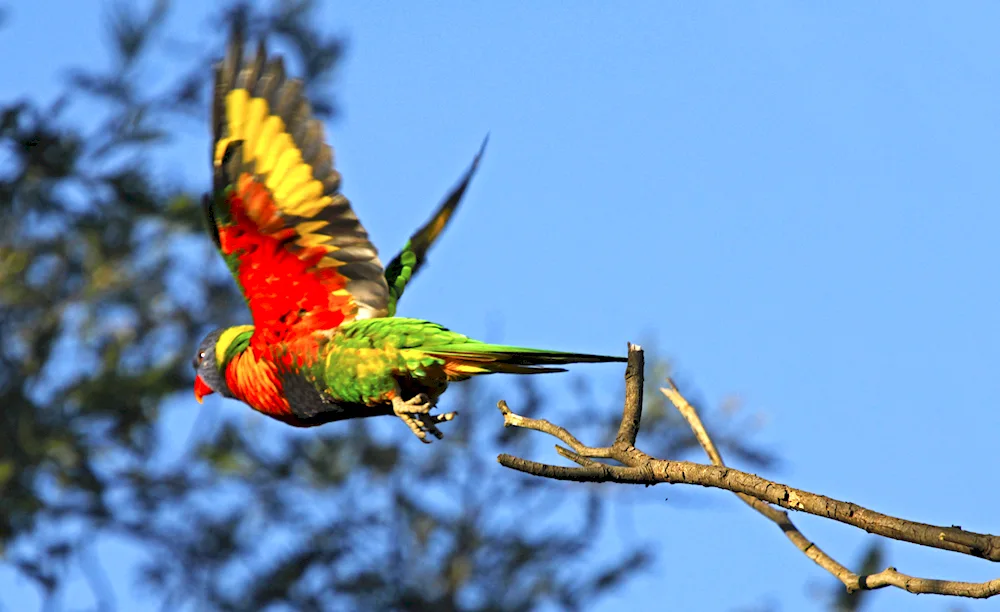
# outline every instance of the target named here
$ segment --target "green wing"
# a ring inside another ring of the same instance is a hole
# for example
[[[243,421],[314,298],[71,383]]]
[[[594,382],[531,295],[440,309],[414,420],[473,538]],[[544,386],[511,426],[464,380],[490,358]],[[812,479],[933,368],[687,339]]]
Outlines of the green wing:
[[[488,135],[484,140],[478,153],[458,184],[449,194],[428,222],[412,235],[402,250],[386,267],[385,276],[389,289],[389,295],[387,308],[389,318],[395,315],[397,304],[404,291],[406,286],[426,262],[427,252],[449,223],[476,171],[489,139]]]

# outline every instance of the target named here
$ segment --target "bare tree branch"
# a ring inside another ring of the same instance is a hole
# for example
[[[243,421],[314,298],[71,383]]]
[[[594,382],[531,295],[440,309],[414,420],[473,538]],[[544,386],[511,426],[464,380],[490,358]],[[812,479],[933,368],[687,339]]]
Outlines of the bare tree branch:
[[[849,591],[870,590],[892,586],[914,593],[928,593],[987,599],[1000,593],[1000,579],[981,583],[949,581],[912,577],[890,568],[876,574],[857,575],[829,556],[799,531],[787,514],[773,506],[799,511],[844,523],[884,537],[1000,562],[1000,537],[966,531],[957,526],[943,527],[911,521],[879,513],[855,504],[808,492],[727,467],[692,405],[683,397],[672,383],[662,390],[689,423],[696,438],[711,459],[713,466],[684,461],[673,461],[652,457],[634,446],[641,422],[644,356],[641,347],[630,344],[626,378],[626,389],[622,420],[614,444],[603,447],[586,446],[567,430],[546,420],[524,417],[513,412],[502,399],[498,404],[506,426],[535,430],[553,436],[569,447],[556,446],[557,452],[580,467],[568,467],[545,464],[502,453],[497,460],[506,467],[544,478],[582,482],[612,482],[649,485],[664,483],[698,485],[731,491],[747,504],[779,526],[791,542],[810,559],[843,582]],[[597,459],[610,459],[621,465],[602,462]]]

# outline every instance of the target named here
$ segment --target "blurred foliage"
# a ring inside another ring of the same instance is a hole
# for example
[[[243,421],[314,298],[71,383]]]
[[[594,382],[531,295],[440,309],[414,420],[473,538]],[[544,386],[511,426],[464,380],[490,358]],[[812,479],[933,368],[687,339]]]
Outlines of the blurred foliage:
[[[859,591],[849,594],[841,582],[835,579],[831,581],[830,594],[830,612],[861,612],[866,609],[866,604],[870,602],[873,591]],[[859,575],[863,576],[877,573],[885,569],[888,565],[882,540],[873,540],[864,550],[858,563],[852,565],[852,570]]]
[[[828,573],[823,572],[818,579],[809,581],[806,586],[807,595],[816,602],[816,609],[831,612],[863,612],[872,608],[880,593],[883,598],[890,594],[891,589],[875,590],[865,590],[849,593],[842,582]],[[845,564],[849,569],[862,576],[878,573],[888,567],[887,554],[884,539],[871,539],[862,549],[860,557],[856,562]],[[780,612],[788,607],[772,595],[759,602],[738,608],[735,612]],[[958,611],[962,605],[947,602],[944,609]]]
[[[479,385],[457,385],[452,398],[467,415],[450,424],[446,441],[424,448],[404,429],[361,420],[299,432],[226,403],[218,415],[210,400],[183,441],[165,423],[172,403],[194,412],[190,358],[199,338],[210,327],[247,319],[232,282],[202,231],[196,188],[164,179],[173,129],[192,123],[203,132],[208,165],[208,92],[211,63],[220,56],[230,26],[275,40],[290,54],[296,74],[305,74],[317,114],[330,119],[337,109],[328,90],[344,44],[315,28],[311,1],[286,0],[268,6],[233,2],[211,16],[211,40],[178,41],[165,33],[169,4],[160,0],[143,9],[124,1],[108,10],[109,70],[73,69],[63,95],[45,105],[28,97],[4,104],[0,111],[0,495],[0,559],[36,584],[50,609],[69,580],[81,578],[91,587],[95,609],[114,609],[116,597],[93,552],[100,538],[119,538],[139,548],[135,578],[142,595],[162,609],[264,610],[297,609],[529,610],[545,603],[572,610],[646,568],[652,552],[633,544],[611,558],[598,552],[607,501],[594,488],[547,482],[501,470],[494,461],[496,449],[529,455],[539,437],[502,429]],[[685,427],[651,395],[645,430],[657,453],[671,457],[693,448]],[[574,388],[579,419],[605,436],[617,426],[618,407],[596,402],[586,381]],[[758,466],[770,459],[727,433],[723,441],[734,458]],[[522,381],[516,408],[522,414],[537,413],[545,402],[534,386]]]

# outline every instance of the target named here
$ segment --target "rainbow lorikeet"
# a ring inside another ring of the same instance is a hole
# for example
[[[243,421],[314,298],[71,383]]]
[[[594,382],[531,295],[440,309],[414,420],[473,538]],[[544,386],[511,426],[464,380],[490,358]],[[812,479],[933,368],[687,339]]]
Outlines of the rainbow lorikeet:
[[[441,438],[437,425],[454,417],[454,413],[434,415],[431,411],[449,383],[488,373],[537,373],[565,371],[557,366],[577,362],[625,361],[618,357],[547,351],[481,343],[426,320],[393,317],[397,300],[461,198],[480,156],[429,224],[415,234],[401,254],[385,269],[346,197],[340,193],[340,174],[333,168],[331,148],[325,143],[323,126],[312,114],[300,80],[286,78],[281,58],[268,58],[263,42],[246,58],[239,36],[232,37],[224,60],[216,66],[213,108],[214,145],[213,150],[214,186],[204,205],[210,233],[242,291],[254,323],[215,330],[204,338],[195,357],[197,400],[212,392],[241,400],[257,411],[294,426],[312,426],[343,419],[396,414],[426,443],[428,433]]]

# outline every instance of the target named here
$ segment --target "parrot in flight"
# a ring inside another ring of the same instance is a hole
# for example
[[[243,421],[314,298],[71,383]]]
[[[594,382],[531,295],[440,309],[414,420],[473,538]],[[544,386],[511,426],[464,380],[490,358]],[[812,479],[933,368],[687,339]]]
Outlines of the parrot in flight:
[[[398,299],[457,206],[480,160],[482,148],[461,181],[428,224],[418,230],[388,268],[383,268],[375,248],[340,188],[341,176],[333,167],[333,152],[324,139],[323,123],[313,117],[300,80],[287,78],[281,57],[269,58],[263,41],[245,57],[241,36],[232,35],[223,61],[216,65],[213,98],[213,192],[202,202],[209,232],[247,302],[254,323],[212,330],[202,341],[192,362],[196,372],[194,392],[198,402],[211,392],[242,401],[259,412],[293,426],[308,427],[346,419],[394,414],[422,441],[443,437],[437,426],[456,415],[431,413],[449,383],[488,373],[532,374],[563,371],[564,364],[626,361],[618,357],[539,350],[479,342],[430,321],[394,316]]]

